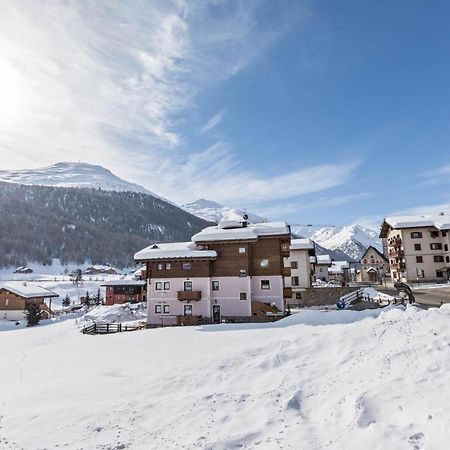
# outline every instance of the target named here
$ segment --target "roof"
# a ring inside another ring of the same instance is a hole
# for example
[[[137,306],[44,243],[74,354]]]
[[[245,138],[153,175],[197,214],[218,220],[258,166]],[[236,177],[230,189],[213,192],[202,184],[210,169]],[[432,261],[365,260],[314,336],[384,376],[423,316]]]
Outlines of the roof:
[[[25,283],[21,281],[19,282],[9,282],[1,285],[1,288],[5,289],[21,297],[26,298],[44,297],[48,298],[53,297],[59,297],[59,295],[54,292],[40,286],[35,285],[27,282]]]
[[[390,227],[394,229],[429,227],[434,227],[440,230],[446,230],[450,229],[450,215],[442,213],[435,215],[422,215],[400,216],[387,217],[384,221],[380,234],[380,237],[386,237],[388,228]]]
[[[146,282],[142,280],[113,280],[102,283],[101,286],[143,286],[147,283]]]
[[[305,250],[314,249],[314,242],[310,239],[295,239],[291,240],[290,250],[300,250],[307,249]]]
[[[227,241],[242,240],[255,240],[259,237],[263,236],[267,236],[290,235],[290,229],[286,222],[266,222],[262,223],[250,224],[244,227],[242,225],[231,228],[223,228],[220,224],[216,226],[207,227],[192,237],[193,242]]]
[[[327,264],[331,265],[332,261],[332,259],[330,255],[326,254],[327,255],[317,255],[316,258],[317,261],[316,264]]]
[[[371,249],[373,250],[383,259],[387,262],[389,262],[388,258],[375,247],[373,246],[369,246],[364,253],[360,259],[360,263],[364,258],[365,256]]]
[[[179,243],[170,243],[154,244],[138,252],[133,256],[136,261],[171,259],[188,259],[199,258],[203,259],[208,258],[217,258],[217,253],[213,250],[203,250],[193,242],[183,242]]]
[[[342,273],[344,269],[349,269],[350,267],[349,262],[347,261],[333,261],[331,266],[328,271],[331,273],[337,274]]]

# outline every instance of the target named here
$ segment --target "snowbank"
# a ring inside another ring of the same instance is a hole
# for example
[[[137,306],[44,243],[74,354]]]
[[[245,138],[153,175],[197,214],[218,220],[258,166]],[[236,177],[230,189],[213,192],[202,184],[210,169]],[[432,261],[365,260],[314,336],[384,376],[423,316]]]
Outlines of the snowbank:
[[[210,333],[200,332],[208,327],[186,327],[154,329],[103,336],[85,336],[69,321],[48,326],[0,333],[0,378],[8,389],[0,390],[1,420],[0,448],[128,449],[133,450],[194,448],[209,449],[332,449],[336,450],[389,449],[403,450],[447,448],[450,435],[448,424],[450,388],[450,305],[437,309],[421,310],[412,306],[360,312],[348,311],[307,311],[266,327],[256,323],[240,330],[230,325],[212,326]]]
[[[82,327],[92,322],[109,323],[122,323],[142,320],[146,321],[147,309],[143,303],[134,304],[126,303],[124,304],[120,304],[108,306],[99,305],[89,311],[80,318],[78,322]]]

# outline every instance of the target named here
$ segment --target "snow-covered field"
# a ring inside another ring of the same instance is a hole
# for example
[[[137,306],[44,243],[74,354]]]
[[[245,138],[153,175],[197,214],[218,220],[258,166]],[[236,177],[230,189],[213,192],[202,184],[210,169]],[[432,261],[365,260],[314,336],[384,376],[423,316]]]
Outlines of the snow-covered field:
[[[240,448],[247,449],[447,449],[450,436],[450,306],[438,309],[420,310],[413,307],[363,311],[304,311],[274,324],[226,325],[154,329],[103,336],[82,336],[73,318],[49,325],[0,333],[0,377],[4,388],[0,390],[0,449],[7,449],[224,449]]]

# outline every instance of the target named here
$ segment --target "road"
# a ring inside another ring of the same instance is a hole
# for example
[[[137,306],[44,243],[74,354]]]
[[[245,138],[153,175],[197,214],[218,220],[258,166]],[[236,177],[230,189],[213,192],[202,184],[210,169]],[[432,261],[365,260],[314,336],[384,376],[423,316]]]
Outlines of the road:
[[[442,302],[443,303],[450,303],[450,288],[435,288],[427,289],[413,290],[416,302],[426,305],[440,306]]]

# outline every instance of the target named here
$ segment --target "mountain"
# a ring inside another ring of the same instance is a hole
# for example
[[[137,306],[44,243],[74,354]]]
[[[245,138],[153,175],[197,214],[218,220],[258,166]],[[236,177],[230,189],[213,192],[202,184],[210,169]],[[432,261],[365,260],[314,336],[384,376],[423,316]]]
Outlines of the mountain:
[[[382,246],[381,241],[378,237],[378,233],[374,231],[359,225],[350,225],[352,226],[334,227],[324,227],[306,237],[310,237],[314,241],[321,246],[329,250],[341,252],[354,260],[359,260],[364,252],[369,246],[373,246],[382,252]]]
[[[162,199],[144,193],[125,191],[109,191],[96,189],[37,186],[0,182],[0,266],[20,266],[32,261],[48,265],[53,258],[58,258],[64,263],[70,262],[81,263],[89,261],[94,264],[111,264],[121,268],[133,264],[133,256],[135,252],[155,242],[168,242],[189,240],[192,235],[211,224]]]
[[[55,164],[41,168],[26,170],[0,170],[0,181],[17,183],[29,185],[39,185],[59,187],[74,187],[100,189],[107,191],[128,191],[146,194],[158,197],[158,196],[145,188],[141,186],[124,180],[116,176],[109,170],[101,166],[84,163],[60,162]]]
[[[181,206],[184,210],[199,217],[212,222],[218,222],[223,219],[228,220],[241,220],[244,213],[243,211],[225,206],[213,201],[205,199],[199,199],[193,202],[185,204]],[[265,219],[255,214],[246,212],[249,217],[249,221],[252,223],[256,223],[264,221]]]

